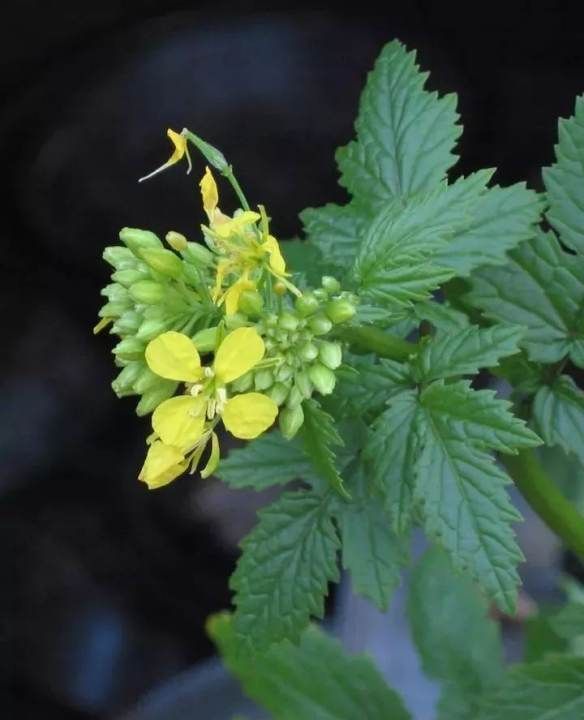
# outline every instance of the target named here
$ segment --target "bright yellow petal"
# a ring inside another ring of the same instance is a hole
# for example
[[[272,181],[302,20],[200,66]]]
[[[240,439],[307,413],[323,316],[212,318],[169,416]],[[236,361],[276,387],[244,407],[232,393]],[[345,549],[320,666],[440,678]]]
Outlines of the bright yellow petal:
[[[201,472],[201,477],[205,479],[214,473],[218,466],[220,458],[219,440],[217,435],[214,431],[212,434],[211,450],[209,458],[205,466]]]
[[[252,392],[235,396],[227,401],[222,413],[222,419],[227,430],[237,438],[248,440],[257,437],[272,425],[278,413],[278,407],[272,399],[260,393]]]
[[[214,363],[214,370],[219,382],[226,383],[233,381],[243,375],[261,361],[265,352],[265,346],[263,340],[254,328],[246,327],[241,327],[229,333],[224,339],[217,350]]]
[[[286,265],[280,249],[279,244],[275,237],[270,235],[261,246],[270,256],[269,264],[273,272],[278,275],[284,275],[286,271]]]
[[[251,211],[244,211],[236,216],[213,227],[214,232],[221,238],[227,238],[234,234],[239,232],[246,226],[255,224],[260,219],[260,215],[258,213]]]
[[[204,175],[199,184],[200,184],[203,206],[206,213],[211,222],[218,204],[218,189],[214,178],[208,166],[206,167]]]
[[[146,348],[145,355],[148,366],[156,374],[167,379],[186,382],[195,382],[201,378],[202,372],[199,353],[191,339],[185,335],[174,331],[169,331],[160,335],[149,343]]]
[[[185,471],[187,463],[183,455],[178,448],[172,446],[166,445],[160,441],[155,441],[149,448],[144,464],[139,475],[139,479],[147,484],[150,489],[161,487],[169,483]]]
[[[173,153],[167,162],[168,166],[174,164],[180,161],[184,156],[187,150],[187,138],[169,128],[167,131],[167,135],[173,144],[174,145],[174,149]]]
[[[254,283],[248,280],[246,276],[235,282],[224,294],[225,310],[227,316],[230,316],[234,314],[238,311],[239,301],[241,295],[245,290],[252,289],[255,287]]]
[[[155,410],[152,417],[152,427],[163,443],[186,450],[193,446],[203,433],[205,421],[206,402],[203,398],[186,395],[172,397],[160,404]]]

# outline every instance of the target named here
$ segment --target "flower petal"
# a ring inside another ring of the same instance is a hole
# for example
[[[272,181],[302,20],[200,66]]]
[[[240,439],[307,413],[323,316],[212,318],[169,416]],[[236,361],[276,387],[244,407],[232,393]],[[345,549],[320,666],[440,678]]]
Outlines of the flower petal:
[[[147,484],[150,489],[161,487],[169,483],[185,471],[187,463],[183,455],[178,448],[165,444],[160,441],[155,441],[149,448],[144,464],[139,475],[139,479]]]
[[[260,215],[258,213],[251,211],[244,211],[229,220],[213,226],[213,229],[217,236],[225,239],[242,230],[246,226],[255,224],[260,219]]]
[[[226,383],[233,381],[243,375],[261,361],[265,352],[265,346],[263,340],[254,328],[246,327],[241,327],[228,334],[221,343],[216,353],[214,364],[215,373],[219,382]]]
[[[153,413],[152,420],[152,427],[163,443],[187,450],[194,445],[203,433],[205,421],[206,400],[200,397],[195,397],[187,395],[172,397],[160,404]]]
[[[186,382],[195,382],[201,378],[202,372],[199,353],[191,339],[184,334],[173,331],[169,331],[160,335],[149,343],[146,348],[145,355],[148,366],[156,374],[167,379]]]
[[[286,271],[286,265],[280,249],[279,244],[275,237],[269,235],[265,242],[262,244],[262,248],[269,253],[270,257],[269,264],[273,272],[278,275],[284,275]]]
[[[214,178],[208,166],[207,166],[204,174],[199,184],[200,186],[204,210],[211,222],[218,204],[218,189]]]
[[[249,440],[257,437],[272,425],[278,413],[278,407],[272,399],[260,393],[252,392],[235,396],[227,401],[222,413],[222,419],[227,430],[237,438]]]
[[[205,466],[201,472],[201,477],[205,479],[214,473],[218,466],[220,458],[219,440],[217,435],[214,431],[212,435],[210,456]]]
[[[241,295],[245,290],[254,289],[256,284],[247,279],[247,272],[246,276],[239,279],[224,293],[223,300],[225,304],[225,311],[227,316],[230,316],[234,314],[238,311],[239,301]]]
[[[169,128],[167,131],[167,135],[173,144],[174,146],[174,150],[171,156],[167,162],[168,166],[174,164],[182,159],[187,150],[187,138]]]

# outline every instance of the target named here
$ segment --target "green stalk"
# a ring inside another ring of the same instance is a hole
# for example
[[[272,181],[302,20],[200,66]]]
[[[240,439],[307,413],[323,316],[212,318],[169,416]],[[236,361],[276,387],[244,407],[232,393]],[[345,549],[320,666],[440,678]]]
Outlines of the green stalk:
[[[372,326],[348,326],[338,328],[335,334],[341,340],[350,344],[353,350],[362,353],[372,352],[381,357],[392,359],[398,361],[405,361],[418,350],[416,344],[411,343]]]

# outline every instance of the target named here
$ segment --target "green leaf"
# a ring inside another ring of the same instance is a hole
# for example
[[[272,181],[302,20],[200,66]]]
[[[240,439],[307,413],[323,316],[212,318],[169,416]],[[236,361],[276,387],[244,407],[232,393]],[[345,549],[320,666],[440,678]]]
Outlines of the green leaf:
[[[408,532],[413,521],[414,501],[413,497],[415,464],[424,437],[418,432],[417,421],[418,408],[416,391],[408,390],[390,401],[389,406],[377,419],[373,425],[371,434],[364,448],[363,455],[370,473],[371,481],[383,496],[390,515],[394,531],[401,535]]]
[[[443,693],[440,716],[447,720],[455,718],[474,720],[476,713],[476,702],[478,695],[497,683],[503,675],[503,652],[499,628],[488,615],[488,604],[470,579],[455,572],[445,553],[438,548],[431,548],[424,556],[412,574],[408,604],[408,613],[414,639],[422,660],[423,668],[427,674],[443,683]]]
[[[217,645],[227,667],[240,681],[247,695],[267,709],[275,720],[411,720],[399,696],[386,684],[370,659],[364,656],[348,656],[338,643],[313,626],[304,632],[298,646],[285,642],[269,649],[266,653],[251,659],[241,658],[238,652],[238,642],[233,622],[227,613],[212,616],[207,626],[209,634]]]
[[[321,254],[317,247],[310,243],[303,240],[293,239],[280,244],[286,261],[287,269],[294,274],[294,282],[299,287],[315,286],[320,284],[321,276],[325,273],[325,269],[329,264]]]
[[[562,608],[552,617],[551,622],[552,627],[558,636],[567,640],[572,640],[579,636],[584,635],[584,603],[573,602],[567,604]]]
[[[479,197],[470,210],[468,222],[454,233],[446,246],[438,251],[434,259],[438,265],[453,268],[458,276],[468,276],[472,270],[483,265],[499,265],[507,262],[507,252],[523,241],[533,237],[543,208],[543,203],[536,193],[526,188],[525,183],[519,183],[512,186],[503,188],[496,186],[492,187]]]
[[[300,436],[305,452],[311,461],[316,472],[324,479],[341,495],[346,498],[350,497],[345,488],[335,462],[335,448],[342,447],[344,444],[335,425],[334,418],[322,409],[316,400],[312,399],[303,402],[304,422],[300,432]]]
[[[543,608],[539,606],[537,615],[526,620],[524,630],[525,634],[524,641],[524,653],[523,657],[524,661],[529,663],[538,661],[544,659],[547,655],[562,653],[567,650],[567,644],[565,640],[558,636],[553,627],[552,623],[553,615],[551,610]]]
[[[357,140],[337,151],[337,159],[342,175],[340,183],[356,198],[366,206],[377,207],[391,198],[400,198],[433,188],[445,178],[447,171],[457,160],[452,150],[462,130],[457,124],[456,95],[439,96],[423,89],[428,75],[420,72],[415,62],[415,52],[407,52],[401,43],[395,40],[384,47],[369,77],[361,98],[359,114],[356,124]]]
[[[296,642],[311,616],[323,617],[324,601],[329,581],[338,582],[337,554],[340,544],[327,501],[312,492],[285,493],[275,503],[259,512],[259,522],[242,543],[243,551],[230,582],[230,588],[236,592],[234,600],[237,610],[234,621],[234,629],[244,647],[257,651],[265,650],[271,644],[286,639]]]
[[[423,435],[425,443],[416,467],[415,499],[421,507],[425,530],[429,538],[447,550],[456,568],[469,572],[504,612],[514,613],[519,578],[515,567],[523,558],[510,524],[522,519],[511,503],[505,490],[511,479],[494,463],[492,457],[458,437],[446,423],[436,423],[430,412],[426,411],[426,429]]]
[[[533,415],[536,428],[548,445],[559,445],[568,454],[572,453],[576,455],[581,463],[584,464],[584,393],[578,388],[570,377],[562,375],[550,386],[545,386],[539,389],[535,397],[533,408]]]
[[[575,720],[584,717],[584,659],[566,656],[546,659],[537,663],[516,666],[511,669],[500,688],[487,695],[475,720]]]
[[[435,301],[429,301],[425,302],[417,303],[412,307],[412,315],[419,321],[425,321],[431,323],[437,330],[451,333],[469,326],[469,320],[467,315],[452,307],[447,303],[443,303]]]
[[[310,479],[314,474],[313,466],[297,439],[288,441],[277,431],[273,431],[247,444],[243,447],[231,450],[226,458],[222,459],[215,475],[232,488],[252,488],[258,490],[275,485],[283,485],[293,480],[301,478]]]
[[[582,311],[584,307],[584,259],[564,252],[553,233],[540,233],[533,239],[526,242],[509,254],[508,265],[480,270],[473,275],[472,290],[466,299],[484,311],[485,315],[501,322],[519,324],[527,329],[521,344],[525,347],[531,360],[546,363],[559,361],[569,354],[574,362],[580,366],[584,366],[584,327],[582,321]]]
[[[337,517],[341,530],[342,538],[342,559],[343,567],[351,572],[352,585],[355,592],[368,598],[382,611],[387,609],[391,595],[400,582],[401,567],[408,561],[408,539],[398,538],[391,529],[389,516],[377,499],[367,492],[365,475],[361,464],[355,468],[351,486],[355,498],[353,502],[338,504]]]
[[[329,204],[319,208],[307,208],[300,215],[309,244],[317,248],[325,259],[331,264],[346,268],[351,266],[358,250],[360,242],[371,219],[370,215],[353,203],[343,206]]]
[[[509,325],[501,325],[483,329],[474,326],[451,333],[440,333],[425,344],[412,362],[412,366],[417,375],[418,380],[426,382],[435,379],[475,373],[481,368],[497,365],[499,359],[519,351],[518,344],[523,332],[522,328]]]
[[[511,403],[497,398],[495,392],[490,390],[473,391],[469,381],[462,380],[448,385],[438,382],[433,383],[423,390],[420,396],[420,404],[430,413],[439,433],[472,443],[478,447],[514,454],[518,449],[539,446],[542,442],[535,433],[527,427],[524,421],[514,416],[510,411]]]
[[[560,234],[562,240],[567,246],[580,253],[584,253],[584,96],[580,96],[576,100],[574,117],[559,120],[559,141],[555,148],[556,162],[552,167],[543,169],[543,178],[547,190],[550,207],[547,218]]]

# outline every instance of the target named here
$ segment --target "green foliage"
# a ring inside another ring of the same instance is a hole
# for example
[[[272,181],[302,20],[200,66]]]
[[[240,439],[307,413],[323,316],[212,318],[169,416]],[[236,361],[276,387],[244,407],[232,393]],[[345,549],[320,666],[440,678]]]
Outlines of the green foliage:
[[[309,208],[300,213],[308,243],[318,249],[324,258],[331,264],[345,269],[351,266],[370,219],[369,214],[354,203],[343,206],[329,204],[319,208]]]
[[[409,720],[410,716],[405,709],[399,697],[384,681],[370,659],[363,656],[350,656],[344,653],[339,644],[314,627],[306,628],[297,646],[287,642],[272,646],[266,653],[253,658],[241,657],[235,622],[226,613],[212,617],[208,624],[208,632],[217,645],[228,668],[239,679],[248,695],[267,709],[275,720],[354,720],[359,717],[368,720]]]
[[[569,376],[560,376],[552,384],[541,387],[536,394],[533,405],[534,421],[536,428],[548,445],[559,445],[567,453],[573,453],[584,465],[584,394]]]
[[[329,503],[319,495],[311,492],[295,492],[282,495],[280,499],[260,512],[258,524],[242,543],[242,554],[229,584],[236,594],[234,600],[237,610],[234,619],[234,630],[244,648],[260,651],[283,639],[298,640],[311,615],[322,618],[324,610],[324,599],[329,581],[338,581],[337,553],[341,545],[332,520]]]
[[[437,548],[432,548],[425,555],[413,572],[408,603],[408,613],[415,642],[421,657],[424,670],[428,675],[442,682],[443,691],[438,717],[444,720],[473,720],[476,715],[478,697],[487,689],[497,684],[503,675],[502,645],[498,626],[488,616],[488,607],[486,601],[467,577],[455,574],[447,556]]]
[[[568,640],[573,640],[579,636],[584,635],[584,603],[578,602],[571,602],[562,607],[551,619],[551,625],[556,634],[561,638]]]
[[[584,659],[572,657],[554,657],[533,664],[519,665],[511,669],[502,685],[484,698],[481,708],[475,720],[575,720],[584,716]]]

